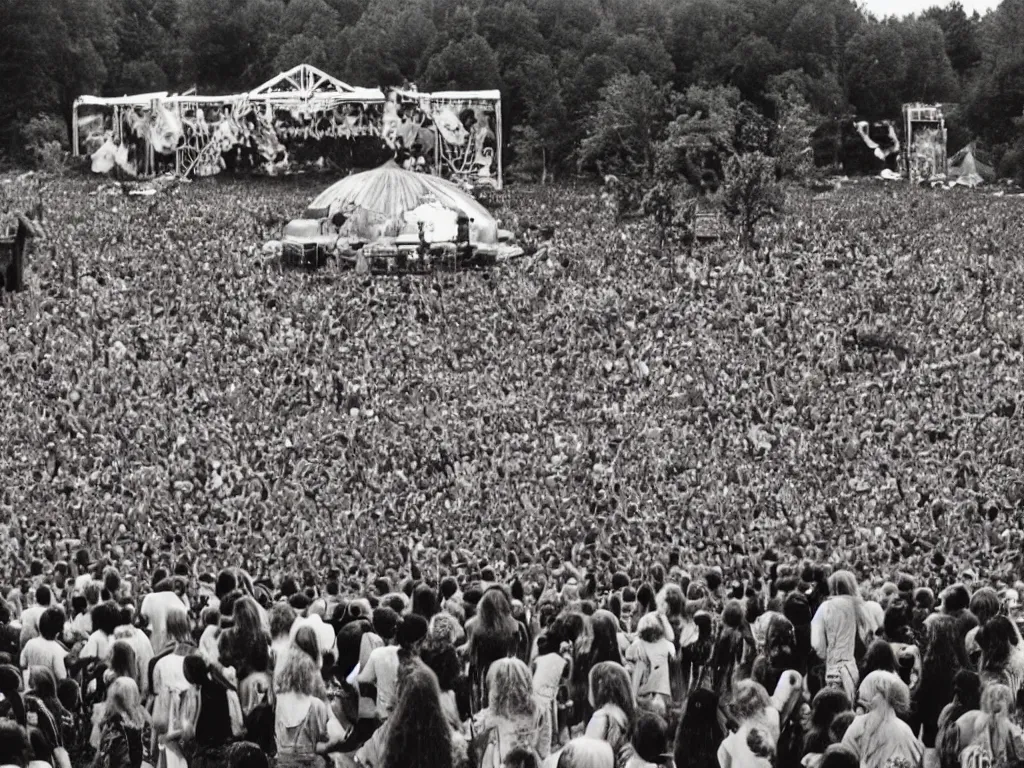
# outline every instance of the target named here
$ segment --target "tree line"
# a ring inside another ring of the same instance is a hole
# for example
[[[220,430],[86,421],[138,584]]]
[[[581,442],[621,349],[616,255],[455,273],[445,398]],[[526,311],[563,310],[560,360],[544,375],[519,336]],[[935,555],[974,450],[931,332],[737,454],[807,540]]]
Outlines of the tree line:
[[[895,119],[905,101],[940,102],[959,105],[950,109],[951,144],[978,138],[1009,164],[1024,156],[1018,123],[1024,111],[1024,0],[1006,0],[987,16],[968,15],[958,2],[904,18],[877,19],[859,9],[854,0],[4,0],[0,5],[0,150],[16,159],[23,150],[27,127],[42,114],[69,123],[74,99],[84,93],[113,95],[197,87],[201,93],[231,93],[250,89],[277,73],[305,61],[353,84],[389,86],[414,83],[422,90],[500,88],[511,159],[525,165],[541,163],[551,170],[636,162],[653,172],[652,148],[684,120],[715,118],[694,108],[695,98],[728,104],[733,118],[752,112],[778,125],[796,111],[811,121],[850,115]],[[630,111],[628,129],[642,131],[618,144],[603,131],[620,110]],[[703,126],[712,135],[723,126]]]

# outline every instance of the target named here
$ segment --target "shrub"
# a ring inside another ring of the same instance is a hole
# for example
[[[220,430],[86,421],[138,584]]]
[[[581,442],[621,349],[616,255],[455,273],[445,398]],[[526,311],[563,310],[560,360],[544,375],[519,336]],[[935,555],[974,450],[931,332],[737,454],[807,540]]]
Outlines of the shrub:
[[[732,157],[728,165],[722,203],[728,216],[739,227],[742,240],[746,247],[753,246],[757,225],[763,220],[781,213],[785,204],[785,192],[777,178],[775,160],[759,152],[752,152]]]
[[[51,172],[62,172],[67,165],[67,139],[66,128],[62,120],[52,115],[40,114],[28,121],[21,129],[24,150],[37,168]]]

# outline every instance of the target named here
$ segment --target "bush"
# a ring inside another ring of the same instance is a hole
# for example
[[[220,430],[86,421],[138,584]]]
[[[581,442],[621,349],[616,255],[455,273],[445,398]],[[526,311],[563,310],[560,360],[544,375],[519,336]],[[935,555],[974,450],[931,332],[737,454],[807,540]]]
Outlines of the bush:
[[[24,150],[37,169],[60,173],[66,167],[68,146],[66,128],[62,120],[52,115],[40,114],[28,121],[21,129]]]
[[[731,220],[739,226],[742,240],[745,246],[753,245],[758,223],[781,213],[785,204],[785,192],[776,175],[776,164],[773,159],[759,152],[752,152],[731,157],[727,170],[723,198],[724,209]]]

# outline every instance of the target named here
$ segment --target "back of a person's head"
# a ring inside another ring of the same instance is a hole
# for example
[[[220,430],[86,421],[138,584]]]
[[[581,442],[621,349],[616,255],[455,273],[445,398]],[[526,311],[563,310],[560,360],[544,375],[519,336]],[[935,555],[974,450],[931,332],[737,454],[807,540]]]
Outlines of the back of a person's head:
[[[190,684],[200,687],[202,687],[209,682],[209,672],[207,663],[203,657],[197,653],[192,653],[185,657],[183,661],[183,675]]]
[[[860,684],[858,692],[859,698],[874,708],[877,700],[885,703],[899,714],[907,712],[910,704],[909,688],[894,672],[877,670],[866,675]]]
[[[589,689],[588,694],[591,705],[596,709],[611,704],[621,708],[628,718],[633,718],[635,706],[629,675],[623,666],[611,661],[603,661],[594,665],[589,672]]]
[[[615,768],[615,756],[610,744],[602,739],[590,738],[585,736],[574,739],[567,744],[560,754],[557,764],[557,768]]]
[[[819,765],[819,768],[860,768],[859,760],[856,754],[846,747],[839,744],[834,744],[827,748]]]
[[[951,613],[968,609],[970,604],[970,595],[966,587],[962,584],[958,584],[953,585],[946,590],[942,598],[942,608],[944,612]]]
[[[49,587],[45,585],[40,585],[35,592],[35,600],[36,604],[43,607],[47,607],[51,604],[52,598],[52,593]]]
[[[741,724],[764,711],[770,705],[770,698],[766,690],[761,684],[751,680],[742,680],[735,686],[730,708],[735,719]]]
[[[440,583],[440,592],[444,600],[450,600],[458,591],[458,582],[456,578],[452,576],[445,576]]]
[[[843,739],[847,730],[853,722],[856,716],[852,709],[838,714],[833,718],[828,730],[830,741],[834,744],[840,743]]]
[[[981,684],[980,677],[974,670],[962,669],[955,674],[953,682],[953,691],[961,705],[969,709],[980,709]]]
[[[643,760],[649,763],[660,763],[668,748],[667,733],[667,722],[660,716],[651,712],[645,712],[637,717],[632,729],[630,742],[637,755]]]
[[[234,572],[230,569],[224,569],[218,575],[215,584],[215,594],[218,599],[222,599],[237,588],[237,580]]]
[[[503,768],[540,768],[540,764],[537,753],[533,750],[522,746],[518,746],[511,749],[504,759]]]
[[[225,756],[225,768],[268,768],[269,762],[267,755],[258,745],[252,742],[238,742],[228,746]]]
[[[869,645],[861,662],[862,672],[865,676],[875,671],[897,672],[898,666],[898,661],[890,643],[880,639],[875,639]]]
[[[819,728],[827,728],[837,714],[852,710],[852,705],[847,695],[843,689],[830,686],[823,688],[816,693],[812,701],[811,707],[812,711],[811,718],[812,725]]]
[[[424,616],[416,613],[411,613],[401,618],[396,631],[395,637],[397,644],[403,648],[411,649],[426,638],[428,630],[428,621]]]
[[[87,584],[84,590],[84,594],[89,606],[94,606],[100,603],[101,595],[101,586],[97,581],[93,580]]]
[[[39,620],[39,631],[43,638],[47,640],[55,640],[64,628],[64,614],[62,609],[55,607],[49,607],[44,611]]]
[[[389,607],[383,606],[373,610],[372,615],[372,623],[375,633],[387,642],[394,639],[399,619],[399,614]]]
[[[1000,613],[1000,602],[998,594],[992,587],[983,587],[975,592],[970,600],[969,607],[971,611],[977,618],[979,623],[983,624]]]

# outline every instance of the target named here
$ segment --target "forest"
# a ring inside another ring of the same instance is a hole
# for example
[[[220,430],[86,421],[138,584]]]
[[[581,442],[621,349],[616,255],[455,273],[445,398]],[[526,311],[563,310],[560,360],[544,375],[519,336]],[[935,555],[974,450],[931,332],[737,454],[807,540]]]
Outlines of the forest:
[[[423,90],[501,88],[509,158],[524,167],[541,162],[554,173],[626,163],[650,166],[653,142],[664,138],[682,113],[693,117],[695,104],[709,99],[766,119],[776,127],[795,110],[806,125],[837,117],[898,118],[901,103],[912,101],[947,103],[950,152],[975,139],[991,152],[1002,174],[1014,175],[1024,156],[1020,119],[1024,109],[1024,0],[1006,0],[987,16],[968,15],[958,2],[904,18],[874,18],[850,0],[4,0],[0,7],[0,156],[17,163],[41,134],[66,136],[74,99],[81,94],[112,95],[197,87],[200,93],[227,93],[250,89],[280,71],[306,61],[352,84],[390,86],[413,83]]]

